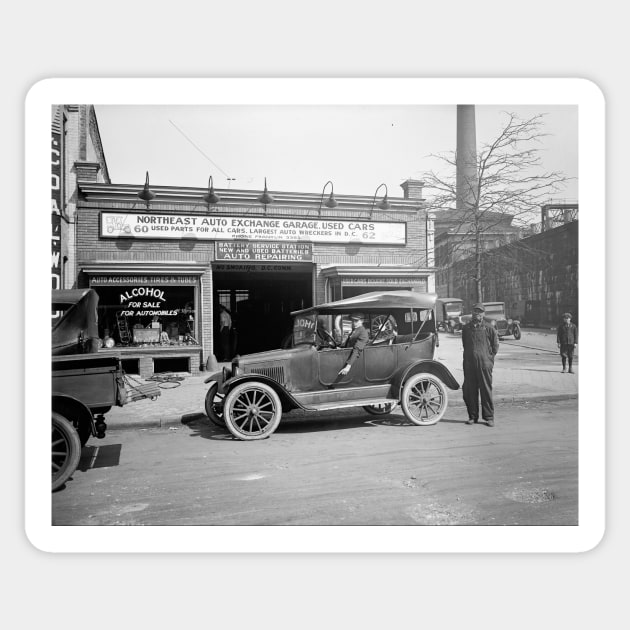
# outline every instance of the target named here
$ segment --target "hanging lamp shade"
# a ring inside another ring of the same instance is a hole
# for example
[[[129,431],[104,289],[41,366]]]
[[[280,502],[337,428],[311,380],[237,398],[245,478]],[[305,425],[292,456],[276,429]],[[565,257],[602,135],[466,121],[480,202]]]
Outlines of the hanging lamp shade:
[[[385,195],[382,200],[378,205],[379,208],[383,210],[387,210],[391,208],[391,204],[389,203],[388,198],[387,192],[386,191]]]
[[[324,204],[327,208],[333,208],[337,207],[338,203],[334,197],[334,186],[331,180],[327,181],[322,190],[318,211],[318,215],[321,216],[321,209],[323,201],[324,194],[326,187],[330,184],[331,188],[331,192],[328,199]]]
[[[215,191],[213,187],[213,179],[210,175],[208,183],[208,189],[207,193],[203,195],[203,200],[209,205],[215,204],[220,201],[220,197]]]
[[[147,204],[157,196],[152,192],[149,187],[149,174],[147,170],[146,175],[145,183],[143,189],[143,190],[138,193],[138,197],[147,203]]]
[[[265,181],[264,190],[261,196],[258,197],[258,201],[264,205],[266,206],[274,201],[274,199],[269,193],[267,187],[266,177],[265,176]]]

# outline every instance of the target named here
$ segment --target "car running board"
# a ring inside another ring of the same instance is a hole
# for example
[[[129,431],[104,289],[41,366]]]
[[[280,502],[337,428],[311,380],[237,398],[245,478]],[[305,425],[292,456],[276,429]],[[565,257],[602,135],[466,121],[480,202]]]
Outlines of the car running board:
[[[319,411],[336,409],[340,408],[359,407],[383,404],[392,404],[397,405],[399,401],[395,399],[380,397],[382,398],[370,398],[354,400],[340,401],[330,402],[318,404],[310,404],[302,408],[308,411]]]

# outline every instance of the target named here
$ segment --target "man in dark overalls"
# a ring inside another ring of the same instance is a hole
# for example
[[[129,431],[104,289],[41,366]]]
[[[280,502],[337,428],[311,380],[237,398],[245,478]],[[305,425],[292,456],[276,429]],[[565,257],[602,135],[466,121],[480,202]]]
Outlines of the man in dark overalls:
[[[464,381],[463,386],[463,396],[468,412],[468,419],[466,423],[470,425],[478,422],[479,414],[479,398],[481,398],[482,417],[490,428],[494,426],[494,409],[492,395],[492,374],[494,363],[494,359],[499,347],[499,340],[497,330],[483,319],[485,311],[483,303],[473,305],[472,320],[463,327],[462,332]]]

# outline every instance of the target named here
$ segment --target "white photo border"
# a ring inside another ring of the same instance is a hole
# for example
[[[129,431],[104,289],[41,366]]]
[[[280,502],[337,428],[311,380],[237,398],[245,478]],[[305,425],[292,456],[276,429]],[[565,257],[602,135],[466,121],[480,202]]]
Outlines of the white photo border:
[[[561,78],[472,78],[450,79],[394,78],[348,79],[218,78],[214,79],[76,78],[68,79],[46,79],[35,84],[27,94],[25,106],[25,234],[25,330],[41,330],[42,311],[50,293],[50,224],[42,220],[44,207],[50,204],[50,137],[52,105],[65,103],[207,105],[234,104],[285,105],[418,105],[471,103],[476,104],[565,104],[578,106],[580,227],[579,234],[580,283],[579,306],[586,313],[587,287],[597,292],[599,317],[580,329],[579,472],[579,520],[576,526],[483,527],[415,526],[256,526],[249,536],[249,526],[113,527],[52,526],[51,522],[50,437],[41,424],[49,416],[51,380],[44,369],[35,383],[31,373],[33,361],[25,360],[25,530],[31,545],[46,552],[264,552],[336,553],[493,552],[585,552],[599,545],[605,533],[605,389],[605,318],[600,315],[606,298],[605,241],[605,99],[599,87],[587,79]],[[40,357],[44,341],[39,334],[25,337],[25,357]]]

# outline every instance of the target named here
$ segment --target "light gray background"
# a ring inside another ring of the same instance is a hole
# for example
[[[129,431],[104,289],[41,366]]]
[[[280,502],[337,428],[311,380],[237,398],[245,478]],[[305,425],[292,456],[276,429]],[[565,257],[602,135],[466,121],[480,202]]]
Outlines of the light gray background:
[[[5,391],[11,392],[4,418],[3,497],[3,617],[17,627],[69,628],[84,623],[95,629],[138,626],[156,628],[227,627],[322,628],[399,628],[424,625],[452,629],[481,623],[490,628],[612,627],[612,619],[624,618],[627,555],[628,413],[623,411],[625,324],[629,288],[622,245],[628,228],[626,191],[628,126],[627,23],[620,3],[533,2],[511,5],[493,0],[479,3],[359,2],[286,2],[202,4],[187,1],[169,4],[110,1],[106,5],[81,2],[16,4],[4,18],[2,91],[4,222],[2,255],[6,281],[3,304],[11,330],[5,331]],[[43,77],[333,76],[394,77],[580,77],[596,81],[607,99],[607,191],[607,253],[608,278],[597,287],[580,287],[593,292],[592,325],[601,323],[603,288],[608,287],[608,338],[606,411],[591,421],[608,424],[607,532],[602,543],[590,553],[571,555],[364,555],[360,556],[62,555],[45,554],[30,547],[23,530],[23,372],[36,379],[39,363],[49,360],[45,347],[40,357],[23,357],[20,311],[24,293],[23,256],[24,97],[30,86]]]

